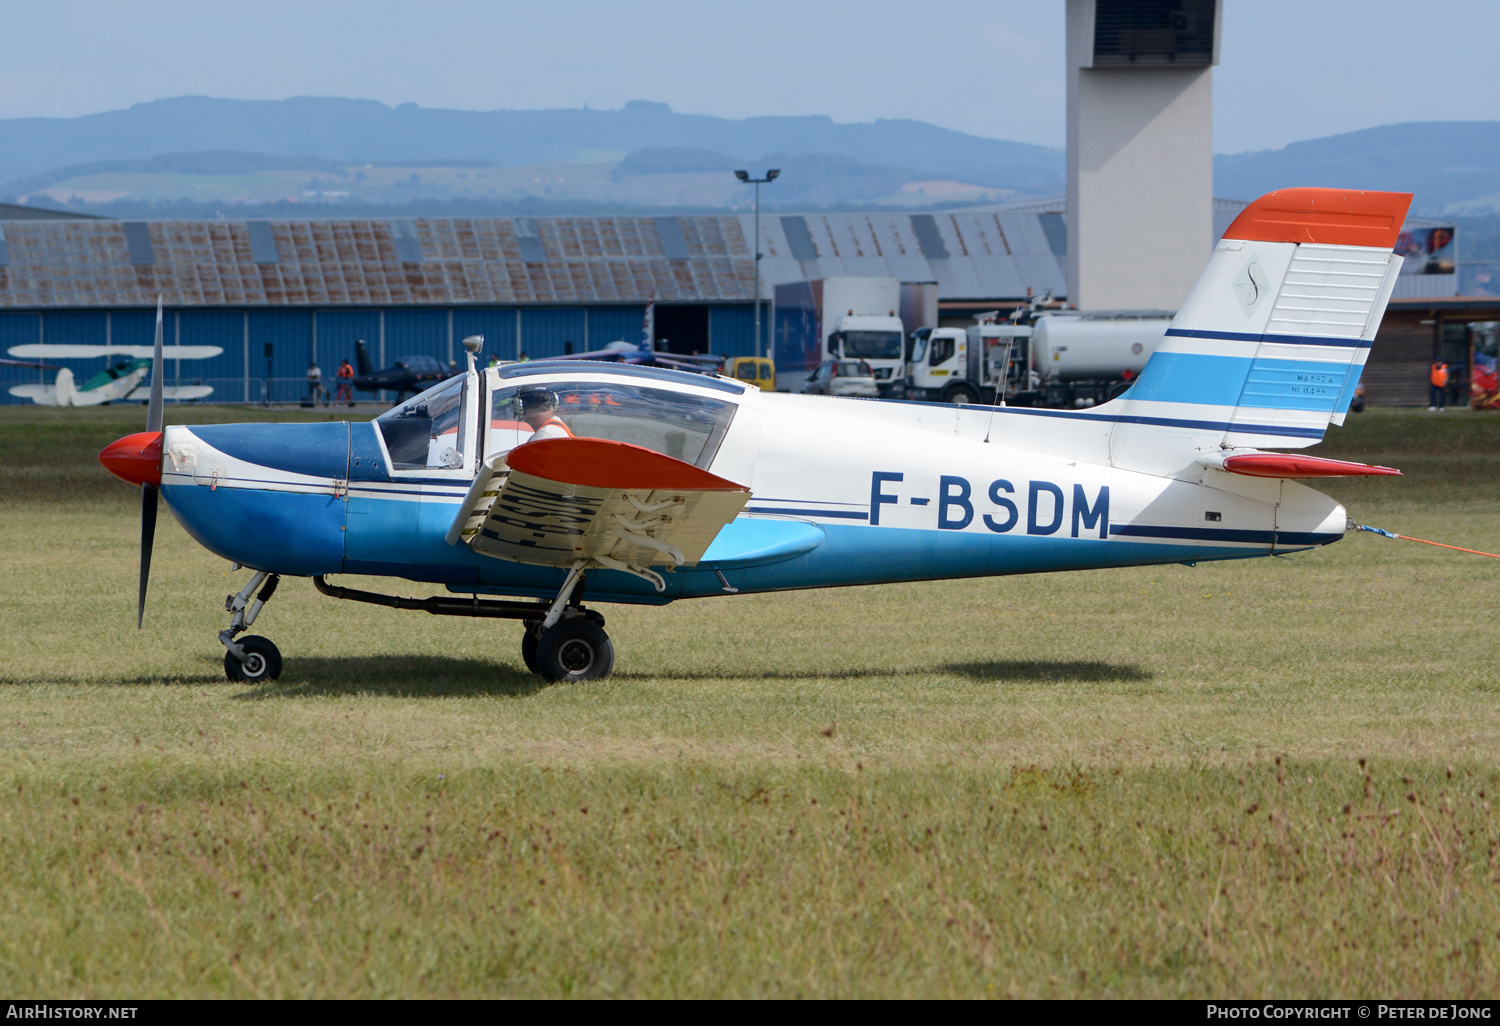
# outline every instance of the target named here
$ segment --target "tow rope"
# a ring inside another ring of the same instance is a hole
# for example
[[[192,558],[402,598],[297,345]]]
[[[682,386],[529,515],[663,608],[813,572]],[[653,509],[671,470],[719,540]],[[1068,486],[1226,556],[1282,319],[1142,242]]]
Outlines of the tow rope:
[[[1376,534],[1387,538],[1399,540],[1406,540],[1453,550],[1500,559],[1500,554],[1491,553],[1417,538],[1388,531],[1375,527],[1351,522],[1351,526],[1356,530]]]

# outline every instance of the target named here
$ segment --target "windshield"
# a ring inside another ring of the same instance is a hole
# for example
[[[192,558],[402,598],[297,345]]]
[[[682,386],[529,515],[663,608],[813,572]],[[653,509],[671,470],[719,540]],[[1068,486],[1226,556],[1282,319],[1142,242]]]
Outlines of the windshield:
[[[842,353],[845,357],[859,359],[899,359],[902,354],[902,339],[899,331],[847,331],[842,333],[843,342]]]
[[[453,469],[463,465],[460,425],[464,377],[460,376],[437,385],[379,416],[375,422],[383,436],[394,470],[438,468]]]
[[[486,454],[507,451],[530,440],[533,433],[545,426],[543,437],[576,436],[608,439],[637,445],[701,467],[709,466],[736,410],[732,403],[673,391],[610,380],[556,382],[503,387],[492,391],[490,433]],[[517,393],[525,393],[524,414]]]
[[[872,373],[870,366],[862,361],[839,361],[837,365],[836,376],[845,377],[871,377]]]
[[[925,356],[928,343],[928,337],[924,335],[914,339],[910,361],[913,364],[921,363]]]

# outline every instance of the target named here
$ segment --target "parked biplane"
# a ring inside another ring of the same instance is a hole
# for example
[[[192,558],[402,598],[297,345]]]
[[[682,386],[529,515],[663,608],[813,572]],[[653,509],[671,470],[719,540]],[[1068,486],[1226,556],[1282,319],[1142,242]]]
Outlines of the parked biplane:
[[[58,359],[89,359],[103,357],[107,362],[103,370],[78,385],[71,368],[59,367],[53,384],[31,383],[12,386],[8,391],[17,397],[28,398],[40,405],[77,407],[99,405],[117,401],[147,401],[151,390],[143,381],[152,373],[154,358],[159,354],[163,360],[202,360],[220,355],[223,350],[217,346],[163,346],[158,349],[146,346],[59,344],[38,343],[13,346],[8,352],[13,356]],[[162,386],[162,398],[181,401],[205,398],[213,393],[213,387],[202,385]]]
[[[225,672],[231,680],[266,681],[281,673],[281,653],[264,637],[244,636],[283,576],[310,577],[324,595],[431,613],[521,620],[523,660],[549,680],[588,680],[609,674],[615,651],[591,602],[655,604],[724,594],[1281,555],[1339,541],[1348,523],[1343,507],[1295,479],[1399,472],[1270,449],[1305,449],[1343,420],[1401,264],[1391,252],[1410,200],[1409,194],[1289,188],[1252,202],[1228,230],[1141,376],[1121,398],[1084,410],[966,406],[768,393],[730,378],[658,368],[554,360],[477,369],[481,340],[467,340],[469,369],[368,422],[175,426],[163,430],[160,397],[152,396],[147,431],[111,444],[100,459],[116,475],[143,488],[138,625],[144,608],[158,491],[187,532],[206,548],[253,571],[247,585],[227,601]],[[356,590],[328,582],[335,574],[391,576],[443,586],[451,594],[415,599]]]

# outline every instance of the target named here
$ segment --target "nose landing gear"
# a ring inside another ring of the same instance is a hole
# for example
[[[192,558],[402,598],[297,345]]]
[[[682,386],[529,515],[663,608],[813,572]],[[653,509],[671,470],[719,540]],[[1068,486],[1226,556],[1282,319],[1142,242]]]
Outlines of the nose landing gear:
[[[230,627],[219,633],[219,639],[226,647],[224,666],[227,679],[232,682],[258,683],[278,679],[282,671],[282,658],[278,649],[269,639],[259,636],[247,636],[235,641],[235,637],[251,626],[265,604],[274,593],[280,581],[279,575],[258,571],[240,592],[226,598],[225,609],[232,614]],[[263,586],[252,603],[250,597],[263,582]]]

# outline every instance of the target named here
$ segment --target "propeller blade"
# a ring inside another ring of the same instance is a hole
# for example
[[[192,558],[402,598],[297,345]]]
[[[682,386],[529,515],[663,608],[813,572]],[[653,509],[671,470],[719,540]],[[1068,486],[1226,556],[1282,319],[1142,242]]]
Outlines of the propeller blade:
[[[163,296],[159,294],[156,318],[154,351],[148,412],[147,431],[161,431],[163,420],[163,386],[164,370],[163,347]],[[142,595],[144,595],[144,571],[143,569],[142,586]],[[154,526],[155,507],[153,503],[152,522]]]
[[[159,489],[149,484],[142,486],[140,562],[139,575],[138,606],[138,629],[142,626],[145,603],[158,509]]]
[[[159,500],[159,487],[147,484],[142,487],[140,567],[138,597],[138,629],[142,626]],[[163,349],[163,296],[159,293],[158,300],[147,428],[147,432],[161,432],[163,425],[164,406],[163,393],[164,368]]]

